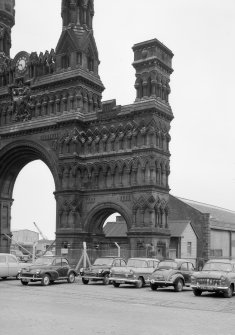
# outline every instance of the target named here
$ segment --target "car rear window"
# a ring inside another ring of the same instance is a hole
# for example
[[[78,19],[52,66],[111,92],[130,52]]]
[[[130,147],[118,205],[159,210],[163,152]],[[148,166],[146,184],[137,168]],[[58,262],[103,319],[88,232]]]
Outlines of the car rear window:
[[[163,261],[158,264],[158,269],[177,269],[177,265],[178,266],[176,262],[172,261]]]
[[[127,263],[127,266],[134,267],[139,268],[137,267],[143,268],[147,268],[148,266],[148,265],[147,261],[143,260],[131,259],[129,259]]]
[[[6,256],[2,255],[0,257],[0,263],[6,263]]]
[[[208,262],[210,263],[206,263],[203,268],[203,271],[224,271],[228,272],[232,271],[232,265],[230,263],[218,262]]]

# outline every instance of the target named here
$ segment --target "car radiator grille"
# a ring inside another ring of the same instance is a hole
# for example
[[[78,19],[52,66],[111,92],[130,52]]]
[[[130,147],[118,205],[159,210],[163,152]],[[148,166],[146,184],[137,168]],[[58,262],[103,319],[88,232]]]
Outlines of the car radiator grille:
[[[212,279],[204,278],[200,278],[202,279],[197,279],[197,282],[201,285],[217,286],[218,284],[218,286],[221,285],[221,280],[217,279]]]
[[[24,277],[33,278],[33,274],[27,273],[23,273],[22,276]]]

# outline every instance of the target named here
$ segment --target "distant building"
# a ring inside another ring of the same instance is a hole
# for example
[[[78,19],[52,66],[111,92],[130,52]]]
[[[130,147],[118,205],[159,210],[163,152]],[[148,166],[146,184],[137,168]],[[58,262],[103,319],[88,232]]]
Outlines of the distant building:
[[[28,250],[31,254],[33,251],[33,245],[39,241],[39,233],[37,232],[26,229],[21,229],[17,230],[13,230],[12,233],[11,247],[11,251],[16,250],[20,250],[24,253],[27,253],[24,249]],[[20,248],[20,246],[22,247],[24,248]]]
[[[171,233],[169,249],[167,253],[170,258],[178,257],[190,259],[199,265],[204,263],[207,259],[214,258],[227,258],[235,257],[235,212],[233,211],[194,201],[177,197],[170,195],[169,208],[169,217],[168,226]],[[116,222],[109,222],[105,225],[104,230],[105,236],[112,242],[116,241],[123,245],[127,244],[128,237],[126,224],[122,217],[118,216]],[[143,249],[151,250],[150,245],[143,245]],[[159,255],[156,254],[155,257],[161,255],[159,250]]]
[[[195,265],[197,258],[197,241],[198,237],[191,223],[191,221],[187,220],[185,221],[182,220],[178,221],[169,221],[169,226],[171,233],[169,252],[169,258],[179,258],[190,259]]]

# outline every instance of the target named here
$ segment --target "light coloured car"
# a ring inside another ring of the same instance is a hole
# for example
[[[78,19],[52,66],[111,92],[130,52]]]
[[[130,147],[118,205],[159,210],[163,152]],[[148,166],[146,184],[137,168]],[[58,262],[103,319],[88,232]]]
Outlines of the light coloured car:
[[[110,276],[109,280],[112,281],[114,287],[119,287],[121,283],[122,284],[132,284],[136,286],[134,287],[140,288],[147,284],[147,279],[153,272],[158,265],[159,261],[158,259],[146,258],[130,258],[127,263],[128,264],[124,267],[112,267],[110,272]]]
[[[0,253],[0,276],[2,279],[6,279],[8,277],[16,277],[18,280],[19,272],[25,265],[25,263],[20,263],[15,255],[10,254],[6,253]]]

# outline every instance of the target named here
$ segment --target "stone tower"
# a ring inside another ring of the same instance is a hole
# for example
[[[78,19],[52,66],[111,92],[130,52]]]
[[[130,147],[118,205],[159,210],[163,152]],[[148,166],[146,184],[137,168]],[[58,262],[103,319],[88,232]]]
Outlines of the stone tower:
[[[170,122],[174,118],[168,100],[171,69],[172,52],[156,39],[134,45],[134,67],[136,71],[136,80],[135,84],[137,95],[134,103],[126,106],[117,105],[116,100],[102,101],[103,84],[99,76],[99,59],[92,26],[94,11],[94,0],[62,0],[62,31],[56,48],[41,53],[21,51],[12,59],[8,59],[0,69],[0,251],[9,250],[9,242],[5,237],[10,234],[10,223],[13,187],[18,174],[26,164],[36,159],[42,160],[50,170],[55,181],[56,216],[56,241],[57,253],[67,245],[74,249],[80,247],[85,240],[89,246],[96,244],[105,246],[104,221],[112,214],[117,212],[125,219],[127,226],[127,248],[132,256],[145,255],[147,246],[151,246],[153,256],[167,256],[169,245],[170,232],[168,226],[168,212],[170,160],[169,144],[170,140]],[[13,1],[0,1],[12,5],[9,15],[9,28],[14,22]],[[5,24],[8,13],[4,10],[1,15],[0,25]]]
[[[14,11],[15,4],[15,0],[0,0],[0,51],[1,55],[3,53],[8,57],[10,56],[11,40],[11,28],[14,26],[15,22],[15,9]]]

